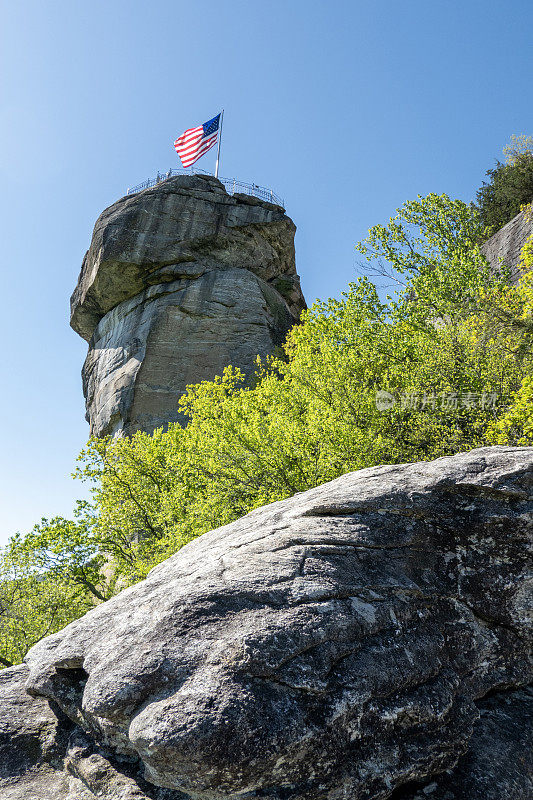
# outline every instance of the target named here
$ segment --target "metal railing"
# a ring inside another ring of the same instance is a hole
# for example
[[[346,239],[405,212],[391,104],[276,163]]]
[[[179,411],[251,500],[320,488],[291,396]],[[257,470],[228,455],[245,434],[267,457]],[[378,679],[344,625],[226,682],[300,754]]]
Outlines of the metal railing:
[[[224,186],[228,194],[243,193],[263,200],[284,207],[284,200],[270,189],[266,187],[260,186],[254,183],[250,184],[234,179],[218,178]],[[170,169],[165,173],[157,173],[156,177],[147,180],[135,186],[128,188],[127,195],[134,194],[143,190],[154,186],[171,177],[178,175],[211,175],[213,174],[194,167],[187,168],[174,168]]]

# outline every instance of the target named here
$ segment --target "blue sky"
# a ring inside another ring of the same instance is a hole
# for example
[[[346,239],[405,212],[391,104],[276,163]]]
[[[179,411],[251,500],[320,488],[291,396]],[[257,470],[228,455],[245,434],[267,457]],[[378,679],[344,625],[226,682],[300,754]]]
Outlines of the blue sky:
[[[171,142],[186,128],[203,122],[225,107],[221,175],[270,186],[285,199],[287,210],[297,224],[297,263],[307,301],[338,295],[355,276],[355,244],[372,224],[385,221],[403,201],[434,190],[469,200],[512,133],[533,133],[531,92],[533,11],[530,1],[461,0],[359,2],[343,0],[246,0],[189,2],[101,0],[0,1],[0,203],[2,287],[2,341],[0,543],[17,529],[26,530],[43,515],[68,514],[82,487],[68,477],[88,434],[79,375],[87,346],[68,326],[68,302],[97,216],[130,186],[178,164]],[[215,166],[213,150],[197,165],[209,170]]]

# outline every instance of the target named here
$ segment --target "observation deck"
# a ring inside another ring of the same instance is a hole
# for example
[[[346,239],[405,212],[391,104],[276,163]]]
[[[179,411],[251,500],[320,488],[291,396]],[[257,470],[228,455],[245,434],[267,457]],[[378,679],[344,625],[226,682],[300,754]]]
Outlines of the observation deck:
[[[284,209],[284,200],[271,189],[252,183],[246,183],[233,178],[218,178],[230,195],[237,193],[243,193],[280,206]],[[139,184],[128,188],[127,195],[135,194],[145,189],[150,188],[171,177],[179,175],[193,175],[197,174],[206,175],[211,175],[213,174],[193,167],[187,168],[172,168],[164,173],[157,172],[156,178],[150,178]]]

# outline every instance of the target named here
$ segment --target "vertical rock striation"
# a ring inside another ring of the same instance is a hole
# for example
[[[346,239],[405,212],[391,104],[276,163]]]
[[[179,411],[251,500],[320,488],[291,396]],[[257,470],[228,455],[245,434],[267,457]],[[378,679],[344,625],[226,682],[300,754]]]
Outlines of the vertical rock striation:
[[[281,207],[242,194],[228,195],[220,181],[210,176],[181,176],[163,181],[155,187],[121,199],[100,214],[71,302],[71,326],[90,344],[83,370],[83,386],[91,435],[129,434],[141,429],[149,432],[172,421],[179,421],[178,400],[188,384],[212,378],[230,364],[249,374],[258,355],[265,357],[281,345],[290,327],[297,321],[305,304],[295,266],[294,224]]]
[[[518,214],[484,243],[481,250],[493,268],[497,268],[501,261],[510,269],[514,282],[520,277],[519,263],[522,249],[526,241],[533,233],[533,213],[530,206]]]

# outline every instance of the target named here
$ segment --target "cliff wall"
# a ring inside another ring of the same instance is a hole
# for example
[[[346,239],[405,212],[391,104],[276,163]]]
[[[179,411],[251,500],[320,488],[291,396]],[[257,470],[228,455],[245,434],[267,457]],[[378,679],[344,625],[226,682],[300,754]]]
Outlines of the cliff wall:
[[[484,243],[481,249],[487,259],[493,267],[497,267],[501,259],[505,265],[511,269],[514,281],[520,276],[519,264],[521,251],[528,237],[533,234],[533,214],[530,207],[522,211]]]
[[[91,435],[130,434],[140,429],[150,432],[173,421],[180,421],[177,402],[188,384],[211,379],[229,364],[251,373],[257,355],[266,356],[279,346],[305,306],[295,265],[294,244],[295,225],[281,207],[241,194],[229,195],[219,181],[212,176],[181,176],[168,179],[152,188],[121,199],[99,215],[71,302],[71,326],[90,344],[83,370],[83,386]]]

